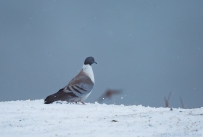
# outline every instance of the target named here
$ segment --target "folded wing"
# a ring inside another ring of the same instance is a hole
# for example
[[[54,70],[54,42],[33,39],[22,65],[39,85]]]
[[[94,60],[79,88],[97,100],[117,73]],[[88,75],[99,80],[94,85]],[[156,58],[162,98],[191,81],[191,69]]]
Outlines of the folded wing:
[[[85,73],[81,71],[78,75],[71,80],[64,88],[60,89],[57,93],[47,96],[44,102],[45,104],[49,104],[55,101],[66,101],[71,102],[80,100],[88,94],[90,93],[94,85],[94,84],[91,80]]]
[[[64,87],[64,92],[70,93],[71,92],[77,96],[80,97],[82,97],[89,93],[90,93],[90,92],[92,89],[94,85],[94,84],[91,80],[87,75],[83,74],[83,72],[80,72],[77,76],[70,81],[67,86]]]

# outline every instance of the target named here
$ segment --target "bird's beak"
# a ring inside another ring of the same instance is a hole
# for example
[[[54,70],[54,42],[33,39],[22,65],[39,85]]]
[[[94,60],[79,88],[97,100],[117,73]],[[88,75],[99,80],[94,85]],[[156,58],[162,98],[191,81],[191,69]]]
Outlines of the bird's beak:
[[[95,65],[96,64],[98,63],[94,61]]]

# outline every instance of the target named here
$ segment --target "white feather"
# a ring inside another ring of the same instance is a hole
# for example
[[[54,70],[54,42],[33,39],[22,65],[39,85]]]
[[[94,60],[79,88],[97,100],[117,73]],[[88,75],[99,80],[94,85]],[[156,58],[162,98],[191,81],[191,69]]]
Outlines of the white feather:
[[[91,79],[93,83],[95,83],[94,76],[94,74],[91,66],[89,65],[83,65],[83,67],[82,68],[84,73],[89,77],[91,78],[89,79]]]
[[[85,101],[87,98],[91,93],[93,91],[90,91],[90,93],[89,93],[82,98],[82,99],[80,100]]]

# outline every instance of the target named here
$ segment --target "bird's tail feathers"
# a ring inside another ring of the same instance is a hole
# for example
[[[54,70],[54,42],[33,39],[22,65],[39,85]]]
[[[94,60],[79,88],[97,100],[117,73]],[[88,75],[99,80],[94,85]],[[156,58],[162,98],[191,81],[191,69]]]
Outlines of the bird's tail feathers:
[[[62,91],[63,93],[63,89],[64,88],[60,89],[57,93],[47,96],[45,100],[44,99],[44,104],[49,104],[55,102],[53,101],[57,101],[60,100],[61,94]]]

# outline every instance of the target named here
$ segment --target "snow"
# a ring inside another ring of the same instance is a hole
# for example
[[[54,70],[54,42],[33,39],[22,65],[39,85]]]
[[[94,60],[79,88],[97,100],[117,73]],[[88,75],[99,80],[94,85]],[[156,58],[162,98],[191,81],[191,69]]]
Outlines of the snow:
[[[93,103],[86,103],[86,105],[78,104],[56,103],[47,105],[43,104],[43,100],[26,100],[24,101],[20,101],[0,102],[0,137],[32,137],[72,137],[141,137],[203,137],[203,108],[187,109],[179,109],[173,108],[171,111],[170,108],[159,108],[145,107],[140,105],[136,106],[112,105]]]

